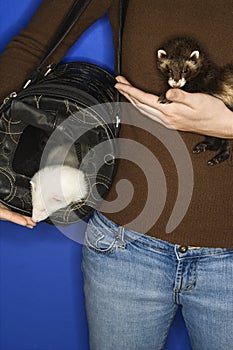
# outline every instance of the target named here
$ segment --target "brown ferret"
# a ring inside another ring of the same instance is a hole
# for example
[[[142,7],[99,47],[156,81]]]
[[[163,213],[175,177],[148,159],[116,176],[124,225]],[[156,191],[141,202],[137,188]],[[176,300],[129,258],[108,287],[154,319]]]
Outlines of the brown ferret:
[[[197,42],[191,38],[184,37],[182,38],[174,38],[163,45],[162,48],[157,51],[157,66],[163,75],[167,80],[169,87],[176,88],[180,88],[188,92],[198,92],[207,93],[221,99],[229,109],[233,110],[233,63],[229,64],[224,67],[220,67],[216,65],[210,60]],[[196,145],[193,150],[193,153],[200,153],[209,150],[221,150],[217,155],[208,161],[208,165],[214,165],[222,162],[229,158],[230,154],[230,146],[228,140],[214,137],[206,136],[204,140]],[[166,103],[171,102],[166,99],[165,94],[162,94],[159,99],[161,103]]]

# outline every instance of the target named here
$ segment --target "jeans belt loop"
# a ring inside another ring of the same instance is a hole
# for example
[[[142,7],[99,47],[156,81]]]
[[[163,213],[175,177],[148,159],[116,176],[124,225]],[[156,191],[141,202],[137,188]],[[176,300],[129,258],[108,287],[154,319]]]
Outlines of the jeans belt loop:
[[[124,227],[120,226],[119,226],[118,230],[118,234],[115,237],[118,242],[118,247],[122,249],[125,249],[126,245],[126,242],[124,240]]]

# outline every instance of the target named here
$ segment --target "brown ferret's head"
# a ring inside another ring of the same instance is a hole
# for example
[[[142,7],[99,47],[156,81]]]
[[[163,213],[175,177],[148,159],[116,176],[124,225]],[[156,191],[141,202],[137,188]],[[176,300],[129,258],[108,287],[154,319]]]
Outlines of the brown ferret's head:
[[[168,83],[171,87],[176,88],[180,88],[184,86],[188,80],[196,76],[199,72],[203,64],[204,55],[198,44],[192,39],[188,38],[176,38],[167,42],[161,49],[157,50],[156,56],[157,66],[164,76],[168,79]]]

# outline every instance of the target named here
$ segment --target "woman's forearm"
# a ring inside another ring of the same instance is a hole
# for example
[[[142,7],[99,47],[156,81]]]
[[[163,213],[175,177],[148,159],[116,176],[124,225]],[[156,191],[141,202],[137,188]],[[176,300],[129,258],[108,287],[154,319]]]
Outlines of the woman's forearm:
[[[74,2],[74,0],[47,0],[42,2],[38,9],[26,27],[9,43],[4,51],[0,56],[0,102],[11,92],[20,90],[25,82],[28,76],[39,63],[44,56],[52,40],[56,34],[66,15]],[[92,0],[75,25],[56,50],[49,60],[48,64],[55,62],[59,63],[69,49],[86,29],[99,18],[105,14],[111,4],[111,0]]]

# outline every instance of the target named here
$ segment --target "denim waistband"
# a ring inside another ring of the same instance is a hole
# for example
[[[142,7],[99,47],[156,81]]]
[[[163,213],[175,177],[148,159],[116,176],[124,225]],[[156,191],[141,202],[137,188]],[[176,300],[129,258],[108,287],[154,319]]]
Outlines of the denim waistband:
[[[184,257],[191,256],[189,257],[196,256],[204,256],[218,254],[233,253],[233,249],[223,248],[198,247],[188,246],[183,246],[165,241],[143,234],[137,232],[120,226],[106,217],[102,213],[95,211],[91,219],[95,225],[104,230],[113,232],[117,235],[120,231],[124,230],[124,236],[127,240],[132,241],[136,241],[149,247],[153,249],[163,250],[164,251],[177,254]]]

